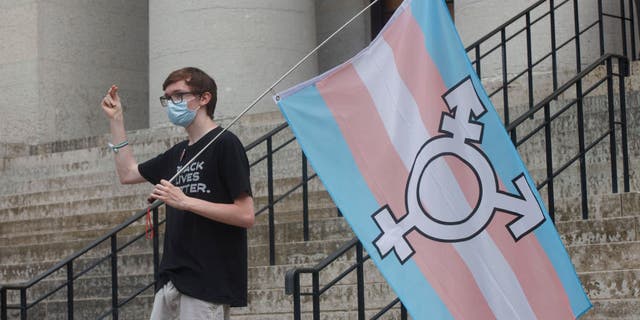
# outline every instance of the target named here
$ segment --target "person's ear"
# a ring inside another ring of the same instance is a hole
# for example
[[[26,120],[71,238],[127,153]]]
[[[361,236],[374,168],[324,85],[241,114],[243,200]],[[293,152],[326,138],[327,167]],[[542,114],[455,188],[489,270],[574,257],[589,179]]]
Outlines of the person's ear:
[[[212,98],[212,94],[209,92],[203,92],[200,97],[201,103],[202,105],[206,105],[210,102]]]

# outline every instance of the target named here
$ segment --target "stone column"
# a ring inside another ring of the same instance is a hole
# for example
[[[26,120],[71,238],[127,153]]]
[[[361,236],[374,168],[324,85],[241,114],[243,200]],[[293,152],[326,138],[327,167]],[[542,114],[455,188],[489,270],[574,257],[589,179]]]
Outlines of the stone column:
[[[216,120],[234,117],[296,62],[315,46],[316,40],[314,0],[267,0],[261,1],[239,0],[195,1],[151,0],[149,4],[150,36],[149,101],[150,126],[162,126],[168,124],[166,115],[157,98],[162,94],[162,83],[170,72],[181,67],[190,66],[201,68],[215,79],[218,85],[218,102],[215,114]],[[314,76],[317,71],[317,59],[314,57],[284,81],[276,90],[284,88]],[[250,113],[259,113],[278,110],[269,94]]]
[[[17,143],[35,140],[39,138],[38,129],[46,124],[42,123],[48,112],[38,107],[38,99],[38,6],[36,1],[2,1],[0,5],[0,75],[0,88],[3,93],[3,97],[0,101],[0,143]]]
[[[10,0],[0,3],[0,87],[5,94],[0,101],[0,143],[24,143],[31,144],[99,135],[108,132],[108,123],[99,107],[100,101],[111,83],[119,84],[126,104],[125,114],[128,130],[147,127],[147,41],[147,1],[114,2],[109,0],[83,1],[79,0],[59,1],[16,1]]]

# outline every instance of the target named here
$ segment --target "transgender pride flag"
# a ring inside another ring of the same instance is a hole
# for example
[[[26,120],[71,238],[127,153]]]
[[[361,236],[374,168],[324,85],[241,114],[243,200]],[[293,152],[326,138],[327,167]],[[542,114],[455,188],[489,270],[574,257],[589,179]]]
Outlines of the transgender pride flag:
[[[305,153],[337,205],[388,282],[403,302],[414,319],[575,319],[591,307],[560,239],[527,172],[469,61],[443,0],[406,0],[377,38],[364,50],[347,62],[316,78],[277,95],[276,99]]]

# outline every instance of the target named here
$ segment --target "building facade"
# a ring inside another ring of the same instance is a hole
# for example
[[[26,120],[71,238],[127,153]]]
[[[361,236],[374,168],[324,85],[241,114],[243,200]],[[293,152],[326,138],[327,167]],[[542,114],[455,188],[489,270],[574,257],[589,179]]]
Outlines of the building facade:
[[[0,105],[0,145],[33,144],[99,135],[108,132],[108,124],[99,107],[100,100],[112,83],[119,84],[124,102],[127,130],[169,125],[165,114],[158,102],[163,80],[170,71],[185,66],[197,66],[210,73],[219,84],[219,106],[215,116],[221,119],[234,117],[302,57],[352,16],[369,4],[369,0],[207,0],[185,1],[155,0],[141,1],[81,0],[5,0],[0,3],[0,84],[4,92]],[[376,7],[359,18],[281,83],[274,91],[283,89],[312,77],[346,60],[368,44],[372,37],[399,4],[399,0],[381,0]],[[462,40],[466,46],[537,1],[532,0],[456,0],[448,1]],[[499,73],[499,59],[495,57],[495,64],[484,67],[482,76],[489,84]],[[278,109],[267,96],[250,113],[270,112]],[[573,21],[558,18],[559,38],[572,32]],[[597,56],[597,35],[593,34],[584,56]],[[596,10],[595,4],[580,13],[587,23]],[[532,40],[540,46],[545,46],[549,39],[541,37]],[[509,65],[527,65],[523,59],[514,59]],[[549,70],[549,66],[536,71],[542,79]],[[521,50],[523,46],[516,43],[510,50]],[[605,1],[615,11],[615,1]],[[575,63],[562,63],[573,68]]]

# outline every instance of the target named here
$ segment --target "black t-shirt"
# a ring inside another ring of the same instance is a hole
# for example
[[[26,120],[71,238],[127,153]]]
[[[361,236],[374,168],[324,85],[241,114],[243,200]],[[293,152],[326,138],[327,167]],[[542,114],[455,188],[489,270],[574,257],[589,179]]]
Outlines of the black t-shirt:
[[[217,222],[187,211],[180,210],[167,206],[167,218],[163,256],[160,264],[159,277],[159,288],[170,280],[181,293],[206,301],[233,306],[247,306],[247,236],[246,229]],[[212,202],[230,204],[243,193],[251,194],[249,175],[249,165],[244,148],[239,140],[233,133],[226,131],[178,177],[172,182],[188,196]],[[180,142],[162,154],[139,165],[139,171],[144,178],[155,185],[162,179],[168,180],[212,139],[222,131],[218,126],[189,147],[188,141]]]

